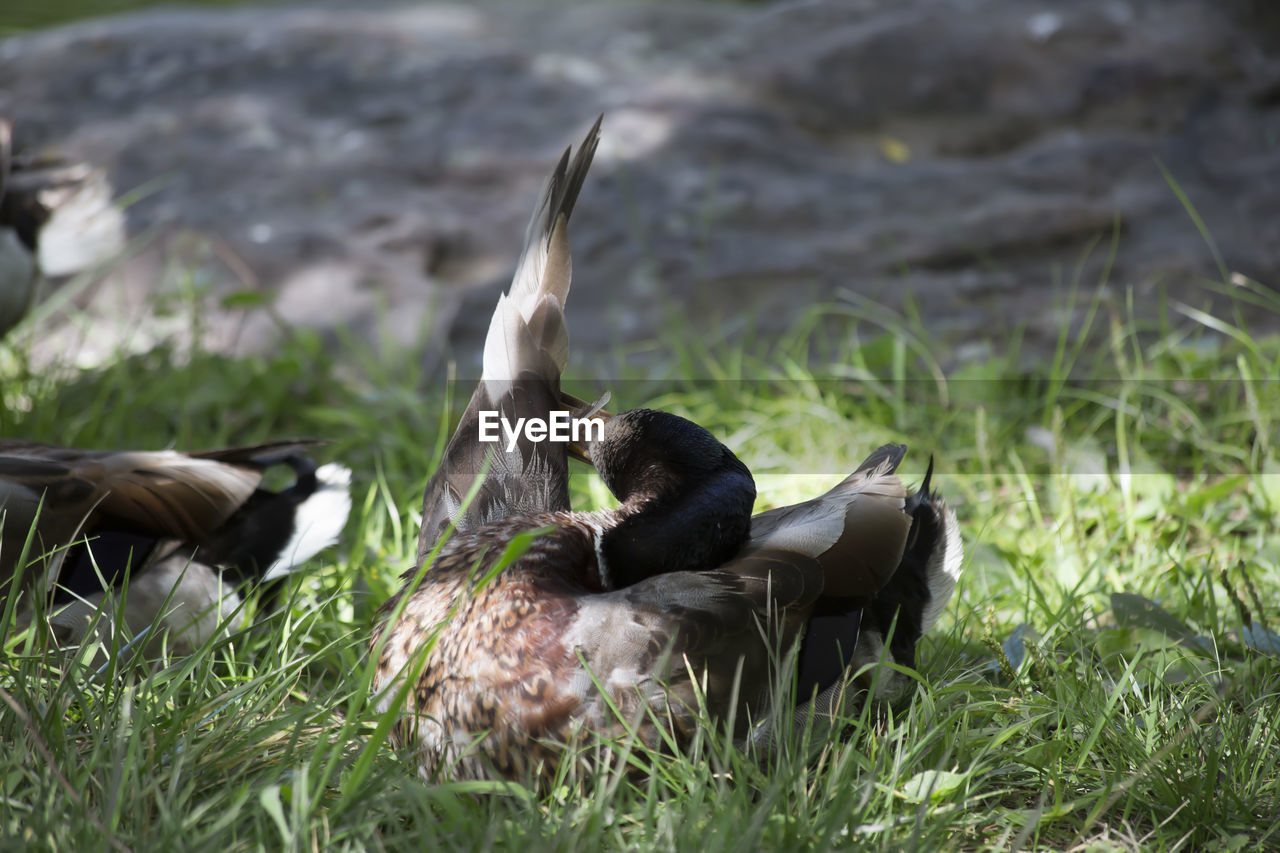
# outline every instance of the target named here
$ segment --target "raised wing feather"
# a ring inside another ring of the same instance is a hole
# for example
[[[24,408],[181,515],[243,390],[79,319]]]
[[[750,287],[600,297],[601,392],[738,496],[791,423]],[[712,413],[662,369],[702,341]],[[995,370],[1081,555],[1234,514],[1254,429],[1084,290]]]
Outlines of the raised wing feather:
[[[425,491],[418,557],[423,559],[451,521],[464,529],[516,513],[568,510],[568,462],[564,443],[518,441],[510,453],[506,449],[506,436],[500,433],[498,443],[480,442],[480,412],[495,412],[512,424],[523,418],[547,419],[553,410],[564,410],[558,399],[560,376],[568,359],[568,336],[563,313],[572,277],[567,225],[597,146],[600,124],[598,119],[571,160],[567,149],[545,186],[526,232],[526,239],[509,292],[500,296],[486,336],[483,375]],[[473,503],[462,514],[461,501],[483,471],[484,480]]]

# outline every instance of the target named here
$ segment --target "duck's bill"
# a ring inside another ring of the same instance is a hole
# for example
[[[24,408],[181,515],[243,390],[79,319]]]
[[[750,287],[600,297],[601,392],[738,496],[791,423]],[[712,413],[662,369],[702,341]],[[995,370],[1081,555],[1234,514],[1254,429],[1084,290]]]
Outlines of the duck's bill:
[[[583,443],[571,441],[567,443],[566,449],[569,457],[590,465],[593,464],[589,452],[589,448]]]
[[[559,396],[561,404],[571,413],[574,418],[598,418],[606,421],[614,416],[603,408],[610,401],[610,392],[606,392],[594,402],[588,402],[562,391]],[[579,441],[570,441],[567,445],[567,452],[570,457],[592,465],[588,443]]]

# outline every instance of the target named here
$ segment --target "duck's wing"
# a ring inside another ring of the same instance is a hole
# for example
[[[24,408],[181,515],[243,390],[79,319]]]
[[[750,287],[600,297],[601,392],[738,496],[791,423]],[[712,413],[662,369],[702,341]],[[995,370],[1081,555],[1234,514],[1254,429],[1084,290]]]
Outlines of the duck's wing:
[[[905,512],[906,490],[895,472],[906,451],[906,445],[890,444],[877,449],[847,478],[820,497],[753,516],[750,542],[809,556],[821,565],[824,579],[823,596],[846,598],[859,605],[868,603],[893,574],[902,557],[911,526],[911,517]]]
[[[582,660],[617,709],[636,710],[638,699],[661,703],[680,729],[693,724],[701,700],[714,718],[735,714],[739,730],[766,706],[775,670],[770,664],[791,646],[821,590],[821,569],[817,562],[802,555],[754,546],[722,569],[702,572],[677,572],[653,576],[622,590],[581,599],[578,612],[564,635],[567,646],[582,649]],[[564,680],[568,690],[588,688],[580,672]],[[594,716],[607,718],[606,708],[597,707]]]
[[[903,457],[905,446],[888,444],[871,455],[858,471],[891,510],[876,523],[848,528],[854,540],[843,548],[845,564],[853,569],[844,580],[852,586],[826,588],[809,613],[798,660],[796,723],[801,726],[829,718],[848,702],[874,686],[874,700],[893,705],[911,697],[916,681],[884,663],[914,667],[916,644],[938,619],[953,591],[960,572],[962,547],[956,515],[930,486],[932,459],[921,486],[903,499],[900,481],[887,489],[884,484]],[[846,555],[861,542],[876,556],[872,562],[859,562]],[[876,538],[878,523],[892,529],[884,541]],[[848,692],[848,676],[857,674],[857,691]],[[772,737],[767,727],[752,734],[756,739]],[[823,578],[830,578],[834,564],[827,560]],[[860,479],[857,472],[832,492]]]
[[[500,423],[517,424],[524,418],[549,419],[553,411],[565,411],[558,398],[560,377],[568,358],[568,334],[563,314],[572,276],[567,225],[598,143],[600,123],[598,118],[572,159],[567,149],[546,183],[526,232],[525,243],[509,292],[499,298],[485,340],[482,377],[447,446],[441,464],[426,486],[418,555],[423,559],[451,521],[462,530],[510,515],[569,509],[566,444],[552,441],[531,442],[521,434],[508,452],[508,437]],[[485,477],[475,498],[462,513],[462,503],[478,476]],[[497,441],[481,441],[482,428]]]
[[[806,699],[839,683],[853,659],[861,636],[863,608],[871,604],[897,571],[911,535],[913,519],[908,510],[906,490],[895,471],[906,453],[905,445],[887,444],[872,452],[850,476],[819,498],[757,515],[752,522],[752,542],[769,542],[777,547],[811,556],[822,568],[823,590],[807,615],[797,668],[798,697]]]

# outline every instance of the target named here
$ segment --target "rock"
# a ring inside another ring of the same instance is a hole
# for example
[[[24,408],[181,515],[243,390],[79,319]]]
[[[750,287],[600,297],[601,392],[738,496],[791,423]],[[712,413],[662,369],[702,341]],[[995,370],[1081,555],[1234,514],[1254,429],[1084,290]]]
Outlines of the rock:
[[[817,299],[900,312],[908,299],[943,353],[999,352],[1014,327],[1025,327],[1029,355],[1055,342],[1074,281],[1084,301],[1099,287],[1121,312],[1130,292],[1138,310],[1154,309],[1160,293],[1214,312],[1229,303],[1227,280],[1280,282],[1280,77],[1274,20],[1256,4],[1182,0],[851,0],[847,2],[429,6],[345,1],[316,6],[145,11],[8,39],[0,47],[0,111],[14,115],[23,144],[100,166],[120,193],[137,194],[126,209],[130,233],[162,236],[83,297],[129,318],[165,288],[176,258],[209,285],[205,343],[230,350],[270,348],[281,333],[275,320],[227,295],[260,289],[280,319],[336,337],[343,328],[374,344],[386,336],[475,363],[492,303],[511,272],[527,212],[551,161],[603,111],[604,143],[574,219],[575,288],[568,316],[577,352],[605,352],[614,341],[651,337],[675,310],[710,342],[748,333],[774,336]],[[1212,237],[1203,236],[1179,196],[1187,198]],[[1257,317],[1263,328],[1280,328],[1280,317]],[[71,345],[51,333],[46,347]]]

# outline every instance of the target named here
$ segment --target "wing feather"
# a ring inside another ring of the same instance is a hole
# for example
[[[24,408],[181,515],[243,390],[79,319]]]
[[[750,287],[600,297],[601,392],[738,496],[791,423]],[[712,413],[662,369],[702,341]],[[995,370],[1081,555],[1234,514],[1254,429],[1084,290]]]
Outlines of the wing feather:
[[[419,556],[424,558],[451,521],[463,529],[519,511],[558,511],[568,509],[568,459],[564,443],[521,441],[514,450],[480,442],[480,412],[493,411],[512,424],[523,418],[547,419],[552,411],[566,409],[559,401],[559,380],[568,358],[569,339],[563,311],[570,287],[572,267],[568,239],[568,223],[598,143],[600,123],[597,119],[573,158],[567,149],[545,185],[526,232],[525,243],[507,294],[500,296],[486,335],[482,377],[459,421],[438,468],[425,489]],[[460,500],[483,470],[484,479],[477,499],[463,515]],[[488,470],[482,466],[491,457]]]
[[[886,445],[876,451],[851,475],[818,498],[759,514],[752,519],[751,542],[812,557],[823,567],[824,595],[853,599],[854,603],[867,603],[893,574],[901,560],[912,521],[905,511],[906,490],[895,471],[906,449],[904,445]]]

